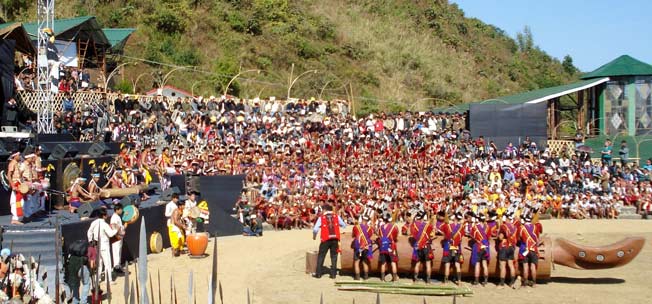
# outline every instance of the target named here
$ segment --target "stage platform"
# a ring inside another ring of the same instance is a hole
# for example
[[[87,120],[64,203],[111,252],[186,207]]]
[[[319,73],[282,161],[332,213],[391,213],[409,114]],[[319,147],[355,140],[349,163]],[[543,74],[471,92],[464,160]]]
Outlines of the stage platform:
[[[13,254],[22,254],[27,258],[33,257],[36,261],[40,258],[41,267],[39,276],[47,272],[49,279],[47,285],[52,288],[57,267],[56,248],[55,240],[58,226],[62,240],[62,256],[66,255],[68,246],[76,240],[87,238],[87,230],[94,219],[81,220],[78,214],[70,212],[66,210],[52,210],[47,217],[37,219],[22,225],[11,224],[11,215],[0,216],[0,225],[3,230],[1,237],[1,248],[11,248]],[[244,176],[211,176],[209,177],[200,177],[201,188],[206,189],[201,194],[198,201],[205,199],[209,206],[210,215],[209,223],[205,225],[205,231],[212,236],[221,236],[238,235],[242,233],[242,224],[231,216],[232,208],[240,194]],[[168,202],[159,200],[161,194],[160,190],[155,190],[148,200],[139,202],[139,219],[127,227],[123,244],[122,261],[132,261],[138,259],[140,236],[139,230],[143,219],[145,219],[148,254],[150,253],[149,242],[151,235],[155,232],[162,234],[163,247],[168,249],[170,245],[167,230],[167,221],[165,215],[165,206]],[[113,213],[110,199],[106,199],[109,216]],[[59,270],[63,269],[62,259],[59,259]]]

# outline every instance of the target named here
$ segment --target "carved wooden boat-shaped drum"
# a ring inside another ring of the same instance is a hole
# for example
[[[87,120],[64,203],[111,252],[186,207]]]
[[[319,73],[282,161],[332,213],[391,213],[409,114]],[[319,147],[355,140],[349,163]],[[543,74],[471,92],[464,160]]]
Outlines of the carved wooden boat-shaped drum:
[[[413,250],[410,245],[407,237],[400,235],[397,244],[397,250],[399,255],[398,262],[398,269],[399,273],[411,273],[413,268],[412,257]],[[542,243],[539,247],[539,263],[537,277],[541,279],[547,279],[550,277],[552,253],[549,249],[551,242],[550,238],[543,238]],[[352,240],[350,234],[343,237],[341,244],[342,250],[342,263],[341,270],[348,272],[353,272],[353,250],[351,247]],[[464,262],[461,266],[463,276],[473,276],[474,272],[474,266],[470,265],[471,255],[471,251],[468,238],[464,238],[462,242],[462,251]],[[434,257],[432,267],[433,274],[438,274],[443,273],[444,265],[442,262],[442,248],[440,244],[440,237],[433,242],[432,248]],[[492,241],[489,265],[489,276],[494,277],[499,277],[499,267],[497,261],[497,253],[496,248]],[[374,245],[374,256],[370,266],[370,272],[379,273],[378,251]],[[518,253],[516,251],[515,258]]]
[[[538,279],[546,280],[550,278],[553,263],[583,270],[598,269],[605,269],[623,266],[633,260],[642,249],[645,242],[645,238],[637,237],[630,237],[608,246],[593,247],[576,244],[564,239],[557,239],[553,242],[549,237],[543,237],[538,248],[539,258],[537,275]],[[397,241],[397,250],[399,255],[398,268],[399,273],[411,273],[413,268],[412,259],[412,250],[407,237],[401,235]],[[342,256],[341,268],[343,272],[353,273],[353,258],[352,239],[350,233],[342,236],[341,244]],[[461,267],[463,276],[473,276],[474,268],[470,263],[471,251],[468,238],[464,238],[462,244],[462,251],[464,262]],[[432,268],[433,274],[442,274],[444,265],[442,261],[442,248],[440,244],[441,237],[433,241],[434,256]],[[499,277],[499,269],[495,241],[492,241],[489,265],[489,276],[494,277]],[[370,272],[379,273],[378,252],[374,245],[374,256],[370,266]],[[518,247],[514,255],[516,260],[518,253]]]
[[[208,243],[208,233],[195,233],[187,236],[187,245],[190,255],[194,257],[203,257],[205,253]]]

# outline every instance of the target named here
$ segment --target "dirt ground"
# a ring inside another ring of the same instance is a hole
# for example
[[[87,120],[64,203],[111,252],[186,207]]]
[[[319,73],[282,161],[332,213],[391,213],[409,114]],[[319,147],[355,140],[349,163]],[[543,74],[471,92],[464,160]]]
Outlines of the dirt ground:
[[[652,303],[652,221],[636,220],[621,220],[617,221],[599,220],[574,221],[570,220],[543,221],[544,231],[553,238],[562,237],[581,244],[592,245],[607,245],[628,236],[642,236],[646,238],[646,245],[636,259],[624,267],[604,270],[582,271],[556,265],[549,282],[538,285],[535,289],[529,288],[517,290],[496,288],[495,284],[474,288],[474,297],[457,298],[457,303],[497,303],[501,302],[526,303]],[[325,303],[359,303],[375,303],[376,295],[370,293],[337,291],[332,280],[325,276],[321,279],[315,279],[305,273],[305,252],[317,249],[318,241],[313,241],[309,229],[277,232],[266,232],[262,238],[235,236],[218,238],[218,277],[223,287],[224,303],[247,304],[247,287],[250,292],[252,303],[319,303],[322,292]],[[193,259],[183,256],[174,259],[167,250],[162,253],[148,256],[149,269],[154,285],[155,299],[149,303],[159,303],[158,295],[159,291],[157,274],[160,270],[161,303],[170,303],[170,281],[172,276],[176,286],[178,303],[192,303],[188,296],[189,274],[193,274],[197,303],[207,303],[208,285],[211,269],[211,258]],[[423,297],[396,295],[381,295],[382,303],[423,303]],[[112,303],[124,303],[123,291],[124,278],[119,278],[116,284],[112,285]],[[452,303],[452,299],[447,297],[427,297],[426,303]],[[207,253],[212,254],[213,243],[212,239]],[[338,279],[352,279],[344,276]],[[132,265],[129,270],[134,274]],[[131,275],[130,280],[134,280],[135,276]]]

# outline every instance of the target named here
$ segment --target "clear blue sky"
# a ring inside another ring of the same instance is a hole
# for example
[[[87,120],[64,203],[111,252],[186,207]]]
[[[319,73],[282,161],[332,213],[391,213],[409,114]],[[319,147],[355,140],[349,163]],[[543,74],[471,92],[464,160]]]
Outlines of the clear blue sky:
[[[652,0],[627,0],[623,1],[607,0],[547,0],[541,1],[529,0],[453,0],[465,12],[466,17],[474,17],[500,28],[513,37],[527,25],[531,28],[535,44],[552,56],[561,59],[567,54],[572,56],[575,65],[584,72],[591,71],[621,55],[626,54],[652,65]]]

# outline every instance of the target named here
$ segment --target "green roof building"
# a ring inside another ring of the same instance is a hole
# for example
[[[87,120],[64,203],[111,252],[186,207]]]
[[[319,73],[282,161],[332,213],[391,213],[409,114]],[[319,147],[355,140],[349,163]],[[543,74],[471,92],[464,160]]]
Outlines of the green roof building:
[[[644,159],[652,157],[652,65],[626,55],[623,55],[582,76],[578,82],[479,101],[474,104],[501,104],[514,105],[547,102],[547,124],[549,140],[564,139],[559,131],[563,126],[574,125],[578,131],[586,135],[586,145],[592,146],[594,151],[599,151],[605,140],[610,139],[617,145],[623,140],[628,142],[630,150],[630,157]],[[437,109],[434,111],[459,112],[468,112],[472,103],[465,103]],[[564,96],[572,100],[572,105],[562,105],[559,99]],[[561,115],[566,111],[571,111],[572,115]]]
[[[631,136],[651,135],[652,127],[652,65],[640,61],[627,55],[623,55],[589,73],[584,74],[581,78],[587,80],[608,77],[610,80],[599,86],[597,102],[593,111],[589,112],[589,121],[598,132],[592,132],[596,135],[614,136],[619,134]]]

